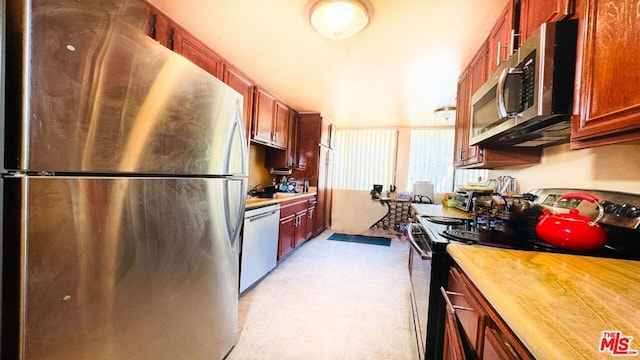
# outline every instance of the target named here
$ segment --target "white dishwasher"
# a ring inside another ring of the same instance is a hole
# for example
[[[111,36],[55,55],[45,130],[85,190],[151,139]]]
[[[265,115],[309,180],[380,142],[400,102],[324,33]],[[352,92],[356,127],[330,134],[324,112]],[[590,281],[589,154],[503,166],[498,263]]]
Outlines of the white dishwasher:
[[[241,248],[240,261],[240,278],[239,291],[241,293],[263,277],[275,267],[277,263],[278,240],[279,232],[280,204],[276,204],[245,211],[244,226]]]

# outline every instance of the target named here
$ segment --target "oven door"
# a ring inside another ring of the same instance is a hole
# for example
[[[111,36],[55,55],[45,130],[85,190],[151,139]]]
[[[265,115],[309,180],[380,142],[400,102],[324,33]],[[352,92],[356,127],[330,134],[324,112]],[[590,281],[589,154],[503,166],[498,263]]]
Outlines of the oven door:
[[[432,251],[429,245],[428,236],[419,224],[413,223],[409,225],[408,235],[410,246],[410,250],[409,269],[411,281],[411,298],[412,312],[418,357],[420,359],[425,359],[425,355],[427,327],[427,319],[428,315],[431,275]]]

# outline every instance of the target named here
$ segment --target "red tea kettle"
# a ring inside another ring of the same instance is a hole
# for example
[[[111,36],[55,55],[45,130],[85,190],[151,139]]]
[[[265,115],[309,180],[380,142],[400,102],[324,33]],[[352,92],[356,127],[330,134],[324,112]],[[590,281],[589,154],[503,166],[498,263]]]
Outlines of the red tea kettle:
[[[607,238],[605,230],[597,222],[603,217],[604,213],[603,207],[599,203],[597,198],[589,194],[577,193],[567,193],[558,200],[567,199],[582,199],[596,204],[598,208],[599,213],[595,220],[580,214],[578,210],[570,208],[569,213],[556,213],[557,200],[554,204],[554,214],[551,214],[548,210],[544,210],[542,215],[539,216],[539,221],[536,226],[536,233],[541,240],[552,245],[562,248],[577,251],[591,251],[596,250],[602,247],[606,244]]]

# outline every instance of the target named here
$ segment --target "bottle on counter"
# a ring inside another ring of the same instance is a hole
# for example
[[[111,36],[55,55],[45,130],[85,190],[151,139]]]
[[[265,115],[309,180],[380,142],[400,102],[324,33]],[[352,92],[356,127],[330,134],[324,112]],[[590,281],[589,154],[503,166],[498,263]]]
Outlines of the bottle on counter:
[[[284,192],[288,191],[288,184],[286,176],[283,176],[281,180],[280,186],[279,190]]]

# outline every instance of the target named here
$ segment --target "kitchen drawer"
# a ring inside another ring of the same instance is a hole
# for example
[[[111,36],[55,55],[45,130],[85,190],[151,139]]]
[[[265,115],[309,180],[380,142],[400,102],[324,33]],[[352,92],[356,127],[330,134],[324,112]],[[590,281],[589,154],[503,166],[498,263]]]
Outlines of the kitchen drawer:
[[[293,200],[281,203],[280,217],[283,218],[304,210],[308,208],[308,199],[300,199],[296,200]]]

